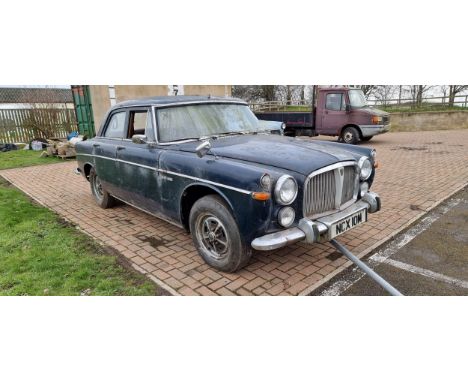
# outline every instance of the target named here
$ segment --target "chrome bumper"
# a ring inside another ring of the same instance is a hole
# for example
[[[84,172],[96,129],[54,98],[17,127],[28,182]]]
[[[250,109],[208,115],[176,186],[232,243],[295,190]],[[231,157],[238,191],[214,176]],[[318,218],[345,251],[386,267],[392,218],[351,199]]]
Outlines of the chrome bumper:
[[[358,201],[349,207],[339,212],[313,220],[306,218],[300,220],[298,226],[281,231],[259,237],[253,240],[251,244],[254,249],[264,251],[277,249],[296,242],[305,240],[308,243],[325,242],[330,240],[330,228],[333,224],[358,211],[366,209],[368,213],[373,213],[379,211],[381,207],[380,197],[376,193],[368,192]]]
[[[385,125],[361,125],[359,126],[363,137],[367,137],[376,135],[384,133],[389,131],[391,126],[392,125],[389,124]]]

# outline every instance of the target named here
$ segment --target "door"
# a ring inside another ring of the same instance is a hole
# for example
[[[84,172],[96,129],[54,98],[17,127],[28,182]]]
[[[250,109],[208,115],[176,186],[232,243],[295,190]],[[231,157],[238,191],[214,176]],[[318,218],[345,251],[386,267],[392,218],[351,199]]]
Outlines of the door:
[[[155,142],[154,130],[152,122],[151,112],[151,108],[133,108],[128,110],[127,131],[127,137],[118,145],[116,153],[120,170],[120,191],[123,200],[135,206],[156,214],[160,213],[160,179],[157,171],[160,152]],[[131,138],[135,135],[144,135],[147,143],[133,143]]]
[[[117,147],[121,145],[123,140],[126,135],[126,127],[127,115],[126,111],[116,111],[109,116],[105,127],[101,136],[97,137],[93,140],[93,154],[95,158],[95,163],[97,176],[99,177],[104,188],[111,194],[119,197],[120,173],[118,163],[116,160]]]
[[[325,94],[325,99],[321,101],[324,103],[322,110],[320,131],[318,133],[329,135],[338,135],[340,132],[342,127],[347,124],[348,118],[348,114],[346,110],[346,94],[343,92],[329,92]]]

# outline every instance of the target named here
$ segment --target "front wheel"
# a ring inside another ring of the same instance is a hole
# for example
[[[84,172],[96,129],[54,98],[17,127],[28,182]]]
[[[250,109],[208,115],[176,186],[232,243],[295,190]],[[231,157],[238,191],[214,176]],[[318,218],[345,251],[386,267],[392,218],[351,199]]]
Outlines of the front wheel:
[[[221,271],[230,272],[234,272],[240,269],[246,265],[250,259],[252,250],[243,240],[239,231],[238,226],[228,207],[222,199],[216,195],[208,195],[198,200],[193,206],[191,210],[189,219],[191,235],[194,243],[199,253],[206,263],[215,268]]]
[[[346,127],[342,132],[341,137],[344,143],[351,144],[356,144],[359,140],[359,133],[357,129],[353,127]]]

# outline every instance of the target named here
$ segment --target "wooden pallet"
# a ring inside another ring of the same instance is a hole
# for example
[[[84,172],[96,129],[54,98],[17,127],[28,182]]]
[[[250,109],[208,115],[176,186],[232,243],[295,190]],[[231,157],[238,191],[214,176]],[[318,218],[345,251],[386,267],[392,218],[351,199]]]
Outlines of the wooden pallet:
[[[76,155],[57,155],[57,157],[61,158],[63,160],[70,158],[76,158]]]

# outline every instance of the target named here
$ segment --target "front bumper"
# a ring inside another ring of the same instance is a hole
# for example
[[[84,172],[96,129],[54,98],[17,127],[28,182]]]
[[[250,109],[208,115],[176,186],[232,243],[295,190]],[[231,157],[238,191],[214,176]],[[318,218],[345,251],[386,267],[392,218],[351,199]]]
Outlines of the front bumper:
[[[264,251],[277,249],[296,242],[305,240],[307,243],[324,242],[331,240],[330,228],[333,224],[354,213],[363,209],[367,209],[367,213],[373,213],[379,211],[381,207],[380,197],[376,193],[368,192],[358,201],[349,207],[339,212],[313,220],[306,218],[300,220],[298,226],[281,231],[259,237],[253,240],[251,244],[254,249]]]
[[[389,124],[385,125],[360,125],[359,127],[361,131],[363,137],[368,137],[384,133],[389,131],[391,126],[392,125]]]

